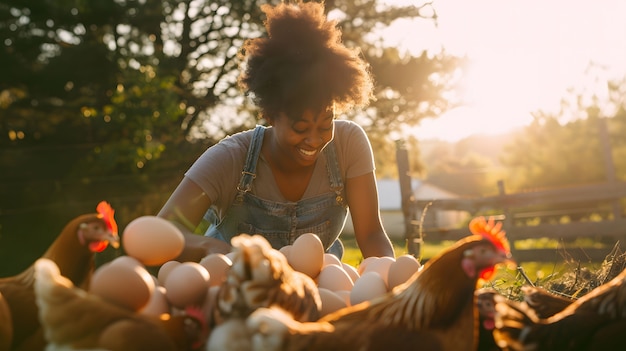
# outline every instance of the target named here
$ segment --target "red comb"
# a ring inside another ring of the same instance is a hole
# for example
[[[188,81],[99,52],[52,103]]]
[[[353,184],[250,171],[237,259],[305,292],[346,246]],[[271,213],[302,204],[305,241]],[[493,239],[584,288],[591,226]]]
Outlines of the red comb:
[[[97,206],[98,217],[103,219],[107,227],[113,234],[118,235],[118,229],[117,224],[114,218],[114,211],[110,204],[105,201],[101,201]]]
[[[505,235],[505,231],[501,230],[502,224],[501,222],[495,222],[494,217],[489,217],[489,220],[486,220],[483,216],[472,219],[469,224],[470,231],[475,235],[480,235],[489,240],[498,248],[502,250],[508,254],[510,253],[510,245]]]

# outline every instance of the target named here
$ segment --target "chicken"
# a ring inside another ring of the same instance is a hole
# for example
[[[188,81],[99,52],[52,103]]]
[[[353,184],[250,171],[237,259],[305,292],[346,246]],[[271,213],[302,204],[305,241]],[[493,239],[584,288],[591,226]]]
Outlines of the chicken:
[[[197,349],[203,345],[206,335],[202,335],[203,317],[190,313],[177,315],[163,314],[159,316],[150,316],[120,307],[84,290],[74,286],[70,280],[60,274],[58,267],[49,259],[39,259],[35,264],[35,284],[36,302],[39,308],[39,315],[47,342],[47,351],[59,350],[98,349],[113,351],[156,350],[172,351]]]
[[[454,351],[475,350],[477,346],[477,313],[474,293],[480,278],[491,279],[495,265],[507,261],[510,256],[509,245],[499,224],[494,224],[493,220],[487,221],[482,217],[471,221],[470,226],[473,235],[460,240],[429,261],[406,282],[396,287],[386,295],[376,299],[347,307],[327,315],[312,323],[301,323],[290,319],[273,308],[256,310],[246,322],[252,336],[252,349],[293,351],[298,350],[411,350]]]
[[[108,203],[102,202],[97,205],[97,213],[81,215],[68,223],[56,239],[41,257],[55,261],[64,276],[69,278],[74,285],[86,286],[94,269],[94,253],[103,251],[109,244],[116,248],[120,245],[117,229],[117,225],[114,219],[114,211]],[[11,350],[41,350],[45,341],[41,332],[33,286],[34,282],[34,266],[32,265],[17,275],[10,277],[0,278],[0,292],[3,296],[10,311],[11,319],[0,321],[3,324],[11,324],[13,330]]]
[[[10,322],[12,318],[10,310],[8,305],[1,292],[0,294],[0,351],[5,351],[9,350],[12,342],[13,332],[13,326]]]
[[[285,256],[277,250],[273,249],[267,240],[261,236],[241,234],[231,239],[233,247],[232,264],[226,280],[222,285],[217,295],[217,302],[215,319],[218,324],[232,318],[240,318],[244,319],[257,308],[275,305],[281,306],[286,309],[299,321],[313,321],[318,319],[321,306],[321,300],[316,284],[313,279],[303,273],[296,271],[289,265]]]
[[[551,317],[542,319],[530,308],[525,304],[496,297],[496,329],[493,334],[499,345],[507,350],[578,350],[582,351],[599,350],[626,350],[626,339],[622,336],[626,328],[626,269],[612,280],[594,289]]]
[[[540,287],[527,285],[521,286],[521,289],[523,294],[524,302],[529,308],[533,309],[538,318],[547,318],[563,310],[573,302],[573,299],[554,294]]]
[[[495,295],[498,294],[494,289],[488,288],[484,288],[476,291],[477,300],[476,301],[479,319],[479,331],[477,351],[498,351],[502,349],[496,344],[493,335],[493,331],[495,327]]]

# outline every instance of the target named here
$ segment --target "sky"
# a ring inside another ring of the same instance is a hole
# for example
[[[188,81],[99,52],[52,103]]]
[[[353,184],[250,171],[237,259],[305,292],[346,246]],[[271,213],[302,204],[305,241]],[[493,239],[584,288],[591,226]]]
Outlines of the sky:
[[[606,96],[606,80],[626,78],[626,22],[623,18],[626,13],[626,0],[599,0],[595,1],[567,0],[433,0],[439,18],[437,27],[427,20],[398,23],[385,34],[389,44],[402,46],[412,52],[419,53],[425,49],[438,53],[443,46],[446,52],[457,55],[467,55],[473,62],[463,81],[465,88],[463,95],[469,105],[450,111],[435,119],[428,119],[414,130],[419,139],[437,138],[454,142],[473,133],[499,133],[527,124],[532,120],[531,112],[540,110],[549,111],[555,110],[568,88],[592,89],[602,96]],[[594,74],[585,73],[591,61],[607,69],[596,69]],[[589,81],[593,75],[600,77],[600,83]],[[391,2],[408,2],[416,0],[387,0]]]

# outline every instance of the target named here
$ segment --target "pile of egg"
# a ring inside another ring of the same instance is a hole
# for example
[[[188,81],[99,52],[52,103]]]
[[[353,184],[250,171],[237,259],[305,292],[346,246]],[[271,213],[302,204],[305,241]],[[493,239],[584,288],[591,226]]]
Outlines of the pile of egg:
[[[123,231],[122,243],[127,256],[121,256],[101,266],[94,272],[89,291],[117,305],[145,314],[153,315],[174,314],[191,306],[201,309],[205,316],[209,316],[217,290],[225,279],[232,264],[229,254],[210,254],[198,263],[175,261],[184,248],[184,238],[180,230],[171,223],[157,216],[143,216],[131,221]],[[298,237],[293,244],[279,249],[293,269],[311,277],[317,284],[322,302],[322,315],[381,296],[409,279],[421,266],[412,255],[404,255],[396,258],[386,257],[367,257],[356,267],[340,261],[336,256],[324,252],[323,246],[317,234],[308,233]],[[146,267],[159,267],[157,276],[151,275]]]
[[[318,236],[311,233],[300,235],[292,245],[283,247],[279,251],[283,253],[294,270],[299,271],[313,278],[317,285],[322,302],[322,316],[342,308],[377,298],[387,293],[397,286],[405,282],[419,270],[421,266],[415,257],[408,255],[403,255],[396,258],[388,257],[369,257],[365,259],[356,267],[340,261],[335,255],[324,252],[323,246]]]
[[[224,281],[232,263],[226,255],[218,254],[211,254],[198,263],[194,262],[179,262],[174,260],[184,249],[184,236],[176,226],[164,219],[154,216],[143,216],[131,221],[124,230],[122,237],[122,244],[127,255],[118,257],[100,267],[94,272],[88,291],[114,304],[142,314],[159,316],[163,314],[175,314],[189,307],[200,308],[204,315],[208,317],[211,306],[211,298],[219,285]],[[152,275],[147,268],[160,266],[156,276]]]

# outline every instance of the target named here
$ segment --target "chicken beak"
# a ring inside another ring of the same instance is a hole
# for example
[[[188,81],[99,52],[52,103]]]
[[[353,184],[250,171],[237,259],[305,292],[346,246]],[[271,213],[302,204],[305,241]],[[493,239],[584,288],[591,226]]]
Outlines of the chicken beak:
[[[497,262],[496,263],[500,264],[505,265],[508,267],[517,267],[517,263],[513,258],[510,252],[498,252],[497,258]]]
[[[115,233],[109,233],[102,239],[108,242],[113,248],[118,249],[120,246],[120,240],[119,236]]]

